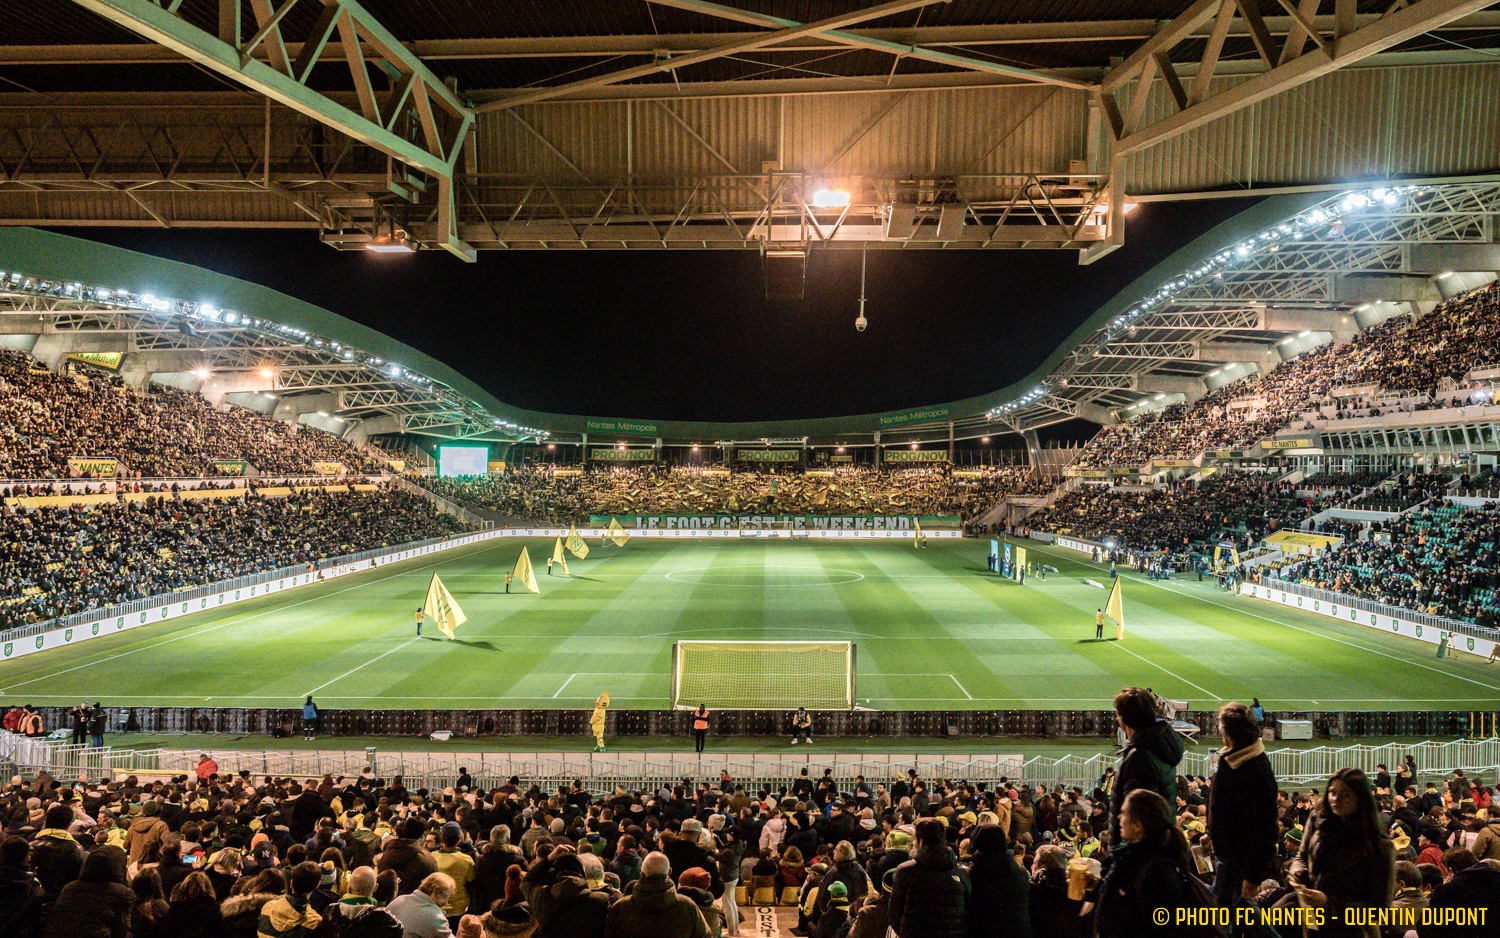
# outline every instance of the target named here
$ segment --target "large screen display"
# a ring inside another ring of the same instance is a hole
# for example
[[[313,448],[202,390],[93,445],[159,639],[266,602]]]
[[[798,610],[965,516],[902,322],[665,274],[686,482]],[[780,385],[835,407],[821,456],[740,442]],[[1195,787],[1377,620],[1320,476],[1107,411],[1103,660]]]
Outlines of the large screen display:
[[[488,469],[489,447],[445,445],[439,448],[439,475],[444,476],[486,475]]]

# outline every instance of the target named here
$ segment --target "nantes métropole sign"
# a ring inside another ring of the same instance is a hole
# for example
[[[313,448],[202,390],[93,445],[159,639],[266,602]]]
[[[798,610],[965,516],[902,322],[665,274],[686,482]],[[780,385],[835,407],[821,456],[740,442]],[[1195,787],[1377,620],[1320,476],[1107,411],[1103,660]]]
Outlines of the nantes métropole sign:
[[[658,430],[658,424],[635,421],[586,418],[586,431],[630,433],[628,434],[656,434]]]
[[[880,415],[878,419],[880,428],[897,427],[920,423],[925,423],[947,419],[951,412],[950,408],[945,406],[921,408],[889,414]]]

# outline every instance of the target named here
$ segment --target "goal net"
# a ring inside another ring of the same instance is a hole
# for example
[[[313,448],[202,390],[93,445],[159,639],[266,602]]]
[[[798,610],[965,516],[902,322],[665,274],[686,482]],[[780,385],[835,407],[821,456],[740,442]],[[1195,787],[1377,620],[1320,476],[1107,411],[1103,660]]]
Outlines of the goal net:
[[[821,710],[852,709],[855,698],[855,645],[851,642],[784,641],[690,641],[674,642],[672,668],[672,707],[691,710],[701,703],[712,709],[792,709],[800,706]]]

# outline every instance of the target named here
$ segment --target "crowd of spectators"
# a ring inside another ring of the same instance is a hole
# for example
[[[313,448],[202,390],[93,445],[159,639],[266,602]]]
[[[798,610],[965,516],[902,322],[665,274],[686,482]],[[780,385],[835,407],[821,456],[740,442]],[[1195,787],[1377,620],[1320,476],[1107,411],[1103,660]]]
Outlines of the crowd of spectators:
[[[1279,571],[1280,578],[1414,610],[1494,627],[1499,626],[1500,595],[1500,502],[1490,502],[1476,508],[1447,503],[1419,510],[1397,519],[1372,526],[1373,537],[1364,541],[1346,541],[1339,547],[1292,564]]]
[[[560,473],[551,468],[513,468],[505,473],[477,476],[424,478],[419,481],[440,496],[486,509],[549,524],[586,523],[591,515],[680,514],[930,515],[974,519],[1009,494],[1039,494],[1052,488],[1026,467],[993,467],[981,469],[915,468],[883,472],[863,467],[838,468],[819,474],[803,472],[730,472],[682,467],[655,466],[647,468],[596,468],[580,473]]]
[[[315,462],[338,463],[351,472],[380,472],[383,466],[335,435],[233,405],[214,407],[199,395],[154,383],[146,392],[126,386],[121,378],[81,364],[67,374],[55,374],[31,357],[15,350],[0,349],[0,478],[14,480],[70,478],[69,458],[113,458],[134,478],[195,478],[215,475],[214,461],[243,460],[266,475],[312,475]]]
[[[294,779],[222,773],[206,754],[195,773],[165,780],[14,778],[0,794],[0,920],[8,938],[311,938],[492,936],[566,938],[709,938],[764,933],[761,923],[741,922],[742,906],[783,906],[798,923],[792,934],[820,938],[1186,938],[1206,933],[1182,921],[1176,910],[1216,906],[1280,910],[1293,927],[1317,910],[1323,936],[1441,938],[1490,934],[1491,924],[1439,915],[1415,928],[1345,927],[1345,910],[1500,909],[1500,820],[1490,787],[1459,772],[1423,785],[1410,758],[1395,773],[1340,769],[1318,790],[1279,787],[1252,708],[1228,703],[1218,715],[1221,748],[1212,778],[1179,776],[1183,743],[1143,688],[1126,688],[1114,705],[1127,739],[1116,766],[1086,788],[924,779],[913,769],[894,779],[836,781],[830,768],[774,786],[738,783],[725,770],[710,780],[593,795],[578,782],[548,790],[514,777],[501,784],[477,785],[466,769],[442,787],[409,789],[400,777]]]
[[[0,520],[0,630],[262,571],[316,562],[320,559],[459,533],[461,525],[449,515],[437,513],[425,499],[388,489],[363,492],[331,488],[311,488],[280,497],[251,494],[243,498],[182,500],[165,495],[140,501],[66,507],[4,508]]]
[[[1277,481],[1277,473],[1219,472],[1198,482],[1182,481],[1153,488],[1081,485],[1027,521],[1032,528],[1099,541],[1112,541],[1122,549],[1154,551],[1212,546],[1225,539],[1242,548],[1281,529],[1303,528],[1312,516],[1344,502],[1351,490],[1332,486],[1319,494],[1310,494],[1297,483]],[[1342,536],[1347,532],[1340,526],[1318,525],[1318,532]]]
[[[1420,410],[1492,401],[1492,397],[1457,391],[1470,371],[1500,364],[1500,291],[1493,285],[1449,300],[1415,322],[1405,316],[1392,318],[1358,334],[1350,343],[1322,345],[1279,365],[1264,375],[1253,375],[1217,389],[1192,404],[1173,405],[1101,431],[1085,448],[1077,464],[1081,467],[1139,467],[1153,458],[1192,458],[1209,449],[1242,449],[1288,427],[1310,427],[1305,415],[1321,413],[1329,417],[1380,415],[1393,410]],[[1375,387],[1374,396],[1395,393],[1404,401],[1384,408],[1332,395],[1333,389]]]

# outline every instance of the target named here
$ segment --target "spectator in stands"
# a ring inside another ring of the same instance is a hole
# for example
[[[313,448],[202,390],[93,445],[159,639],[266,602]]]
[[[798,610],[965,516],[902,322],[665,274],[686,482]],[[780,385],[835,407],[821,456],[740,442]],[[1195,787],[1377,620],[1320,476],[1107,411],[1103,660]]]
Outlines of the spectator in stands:
[[[1176,914],[1171,915],[1171,924],[1165,927],[1153,918],[1157,909],[1177,910],[1188,904],[1190,898],[1184,887],[1185,877],[1195,871],[1186,840],[1173,824],[1168,801],[1155,791],[1137,788],[1128,792],[1122,800],[1117,824],[1120,830],[1120,842],[1111,852],[1112,864],[1099,890],[1097,921],[1101,938],[1129,938],[1167,935],[1188,934],[1189,930],[1176,924]]]
[[[1154,696],[1150,691],[1139,687],[1126,687],[1113,700],[1118,722],[1127,738],[1116,769],[1110,835],[1111,848],[1120,843],[1119,817],[1127,794],[1137,789],[1144,789],[1160,795],[1168,805],[1174,805],[1177,792],[1176,768],[1184,752],[1183,741],[1168,721],[1158,716]]]
[[[1302,904],[1325,909],[1328,936],[1355,935],[1376,938],[1379,930],[1374,927],[1345,927],[1341,919],[1346,909],[1388,908],[1395,891],[1395,849],[1379,822],[1379,814],[1368,779],[1359,768],[1344,768],[1330,778],[1324,794],[1309,818],[1301,844],[1293,858],[1288,878]]]
[[[400,825],[400,837],[383,847],[376,864],[377,871],[393,870],[399,878],[398,895],[406,895],[413,891],[432,874],[437,872],[437,865],[431,854],[421,845],[426,829],[418,818],[409,817]],[[447,890],[452,892],[452,885]]]
[[[41,885],[29,868],[30,845],[24,838],[12,836],[0,841],[0,924],[5,925],[7,934],[13,938],[39,938],[46,913],[44,892]]]
[[[44,933],[45,938],[92,938],[99,935],[109,935],[121,938],[129,933],[135,895],[125,883],[126,854],[120,848],[107,845],[98,847],[85,858],[78,878],[63,887],[48,915]]]
[[[1278,791],[1275,776],[1261,740],[1260,728],[1247,706],[1234,701],[1219,708],[1218,721],[1224,745],[1218,755],[1217,769],[1211,781],[1207,803],[1207,830],[1214,846],[1216,863],[1214,893],[1221,904],[1229,905],[1237,893],[1250,901],[1270,872],[1276,856]]]
[[[914,857],[896,869],[889,907],[890,926],[897,938],[967,938],[968,912],[972,887],[967,873],[958,867],[956,858],[946,842],[947,827],[935,817],[926,817],[916,823],[917,850]]]
[[[224,927],[219,900],[208,877],[202,872],[193,871],[172,890],[169,899],[169,907],[161,932],[172,938],[216,938],[223,933]]]
[[[710,938],[705,921],[693,899],[678,895],[670,876],[672,867],[666,856],[658,852],[652,852],[642,861],[641,874],[631,893],[610,907],[604,932],[605,938]]]
[[[1029,938],[1033,934],[1029,908],[1029,885],[1027,873],[1015,860],[1006,834],[998,824],[986,823],[977,826],[971,836],[973,860],[969,870],[973,893],[967,910],[969,938]]]
[[[444,873],[431,873],[424,878],[414,891],[398,896],[389,903],[386,911],[403,926],[403,938],[451,938],[452,934],[443,909],[451,897],[454,886],[453,880]]]

